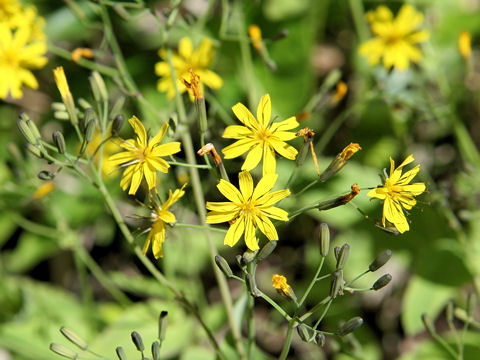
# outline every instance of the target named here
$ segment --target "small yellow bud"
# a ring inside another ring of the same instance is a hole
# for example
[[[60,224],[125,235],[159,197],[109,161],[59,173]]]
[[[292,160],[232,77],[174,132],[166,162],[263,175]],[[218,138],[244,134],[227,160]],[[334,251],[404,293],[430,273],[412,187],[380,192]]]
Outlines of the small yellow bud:
[[[72,61],[77,62],[83,57],[84,58],[93,58],[94,54],[92,49],[88,48],[77,48],[73,50],[71,56]]]
[[[333,103],[334,102],[338,102],[342,100],[344,98],[348,91],[348,87],[346,83],[342,81],[339,81],[336,85],[336,90],[332,98]]]
[[[470,33],[466,31],[462,31],[459,36],[458,41],[458,48],[460,53],[465,60],[469,59],[471,55],[471,35]]]
[[[263,46],[262,41],[262,36],[261,29],[256,25],[250,25],[248,28],[248,33],[252,41],[252,43],[255,49],[260,50],[261,50]]]

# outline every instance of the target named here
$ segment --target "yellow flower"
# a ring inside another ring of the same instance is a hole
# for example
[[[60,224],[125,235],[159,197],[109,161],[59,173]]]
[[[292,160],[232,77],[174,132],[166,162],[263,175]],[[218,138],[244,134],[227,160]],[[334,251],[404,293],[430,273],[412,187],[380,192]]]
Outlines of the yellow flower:
[[[1,22],[0,25],[0,78],[2,79],[0,83],[0,98],[5,99],[9,94],[14,98],[20,98],[24,95],[21,88],[23,84],[33,89],[38,88],[38,82],[30,70],[42,68],[47,63],[47,59],[44,55],[47,50],[45,41],[30,41],[31,29],[27,26],[21,26],[15,30],[9,27],[7,23]]]
[[[422,53],[416,45],[427,40],[429,35],[426,30],[417,30],[423,21],[423,15],[415,10],[411,5],[403,5],[400,10],[396,18],[393,18],[393,14],[387,7],[382,5],[375,10],[367,12],[367,19],[370,23],[372,32],[376,37],[367,41],[360,46],[359,50],[360,54],[368,57],[368,62],[372,65],[377,65],[383,56],[383,65],[387,68],[394,67],[400,70],[408,68],[410,61],[415,62],[419,62],[422,57]]]
[[[208,68],[214,57],[214,52],[212,48],[212,42],[208,39],[203,39],[198,48],[194,50],[192,42],[190,38],[184,37],[179,42],[178,54],[172,53],[172,60],[176,75],[176,83],[178,90],[183,94],[187,89],[181,79],[188,81],[190,80],[190,69],[200,77],[200,92],[204,94],[203,84],[213,89],[218,89],[223,86],[223,81],[220,76]],[[175,89],[169,64],[167,61],[162,61],[155,64],[155,74],[161,77],[157,83],[157,89],[162,92],[167,92],[167,97],[172,99],[175,95]],[[159,56],[165,60],[166,56],[165,50],[159,50]]]
[[[385,181],[383,186],[375,188],[368,192],[367,196],[379,199],[384,200],[382,224],[385,228],[385,220],[387,220],[395,226],[401,234],[409,230],[409,225],[403,211],[403,207],[407,210],[411,209],[416,203],[414,196],[419,195],[425,191],[425,183],[419,183],[409,184],[414,177],[419,172],[420,166],[416,166],[402,175],[402,170],[404,166],[414,161],[414,157],[410,155],[395,169],[394,159],[390,158],[390,175]]]
[[[93,159],[96,164],[99,160],[100,152],[98,149],[102,141],[101,131],[97,130],[94,135],[92,139],[88,144],[86,148],[86,152],[91,156],[95,155]],[[106,159],[114,153],[119,151],[120,149],[119,145],[113,140],[109,140],[103,143],[103,158]],[[111,177],[113,169],[112,168],[109,161],[102,161],[102,173],[104,177]],[[110,138],[111,134],[110,132],[106,134],[106,138]]]
[[[118,166],[126,167],[122,177],[120,185],[124,191],[130,187],[128,194],[135,194],[144,176],[145,177],[149,190],[154,189],[156,185],[156,170],[167,173],[170,165],[160,157],[171,155],[180,151],[180,142],[172,142],[160,145],[160,143],[168,128],[168,124],[164,123],[158,134],[148,141],[147,133],[143,125],[137,117],[133,116],[129,121],[137,136],[136,140],[132,139],[127,140],[119,145],[127,151],[112,155],[108,160],[110,168],[114,168]]]
[[[270,122],[271,118],[271,102],[270,95],[266,94],[261,99],[257,108],[257,120],[252,114],[243,104],[238,103],[232,107],[233,112],[244,126],[238,125],[232,125],[227,127],[224,132],[223,137],[225,138],[240,139],[222,150],[226,159],[235,158],[247,152],[249,152],[241,169],[249,171],[255,168],[261,160],[263,154],[263,175],[276,172],[276,165],[275,152],[288,159],[294,160],[298,152],[297,150],[285,142],[296,137],[296,133],[285,131],[298,127],[299,125],[294,116],[280,122]]]
[[[288,189],[270,192],[276,182],[278,174],[266,174],[258,183],[254,190],[252,177],[249,172],[245,171],[239,173],[239,185],[240,191],[229,182],[221,179],[217,187],[219,191],[230,201],[226,202],[207,202],[206,206],[208,210],[212,210],[207,215],[207,223],[212,224],[216,223],[229,222],[231,224],[223,243],[231,247],[235,245],[243,234],[247,247],[253,251],[259,248],[257,239],[255,234],[257,226],[269,240],[278,240],[278,235],[274,226],[269,218],[285,221],[288,221],[288,214],[285,210],[272,206],[276,203],[290,194]]]
[[[338,102],[342,100],[344,98],[348,91],[348,87],[346,83],[342,81],[339,81],[336,85],[336,90],[334,94],[333,93],[332,101],[334,102]]]
[[[186,185],[185,183],[181,189],[176,189],[173,193],[170,189],[168,199],[162,206],[155,206],[152,212],[150,220],[153,222],[145,244],[143,248],[143,255],[147,253],[150,243],[152,243],[152,250],[155,258],[157,259],[163,256],[162,245],[165,240],[166,224],[176,222],[176,217],[169,209],[173,203],[177,202],[185,193],[184,189]]]
[[[467,60],[470,58],[471,54],[471,37],[470,33],[466,31],[462,31],[459,36],[458,43],[458,47],[459,51],[463,58]]]
[[[0,19],[8,19],[20,11],[22,7],[18,0],[0,0]]]
[[[285,296],[289,296],[292,292],[291,286],[287,283],[287,281],[286,277],[282,275],[274,274],[272,277],[272,285],[281,295]]]
[[[65,74],[64,70],[62,66],[58,67],[53,70],[54,78],[57,87],[59,91],[63,101],[66,105],[69,104],[73,104],[73,98],[71,93],[69,87]]]
[[[252,41],[252,44],[254,48],[258,50],[262,50],[263,46],[262,39],[262,34],[261,30],[258,26],[253,24],[248,27],[248,32],[249,36]]]

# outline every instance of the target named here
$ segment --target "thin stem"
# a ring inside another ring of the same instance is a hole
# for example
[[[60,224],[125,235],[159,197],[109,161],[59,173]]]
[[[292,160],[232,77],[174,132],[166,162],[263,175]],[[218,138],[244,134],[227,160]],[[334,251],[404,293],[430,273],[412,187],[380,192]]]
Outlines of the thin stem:
[[[225,234],[228,230],[224,229],[217,228],[204,225],[199,225],[183,223],[175,223],[174,227],[180,227],[197,229],[208,230]]]
[[[322,257],[320,262],[315,273],[315,274],[307,288],[303,296],[298,304],[299,308],[303,304],[313,287],[317,280],[318,275],[319,275],[324,263],[325,259],[325,257]]]
[[[282,351],[279,357],[279,360],[285,360],[287,357],[291,346],[293,333],[293,330],[297,324],[297,320],[292,319],[289,323],[288,327],[285,341],[283,346]]]
[[[192,164],[185,163],[181,162],[171,161],[167,161],[168,164],[176,166],[180,166],[187,167],[203,169],[210,169],[211,167],[210,165]]]
[[[247,322],[248,336],[247,355],[247,359],[254,359],[255,339],[255,327],[254,310],[255,300],[253,296],[249,292],[247,286],[244,287],[247,292],[248,299],[247,304]],[[254,262],[248,264],[248,271],[254,280],[255,279],[256,265]]]
[[[317,204],[311,205],[300,209],[293,212],[294,213],[289,214],[289,221],[293,220],[294,218],[304,212],[309,210],[316,209],[318,205],[318,202]]]
[[[320,309],[321,307],[327,303],[332,300],[331,296],[327,296],[320,302],[316,305],[310,310],[300,317],[298,321],[303,322],[308,318],[314,313]]]
[[[329,299],[331,300],[327,303],[327,305],[322,313],[318,319],[313,327],[316,330],[319,325],[324,318],[328,311],[333,301],[333,299]]]
[[[350,285],[352,284],[360,278],[364,276],[365,275],[371,271],[367,269],[367,270],[360,274],[352,280],[348,282],[344,285],[345,287]]]
[[[287,321],[290,321],[292,319],[283,308],[279,305],[272,299],[267,295],[261,291],[262,290],[257,289],[258,296],[262,298],[275,308]]]

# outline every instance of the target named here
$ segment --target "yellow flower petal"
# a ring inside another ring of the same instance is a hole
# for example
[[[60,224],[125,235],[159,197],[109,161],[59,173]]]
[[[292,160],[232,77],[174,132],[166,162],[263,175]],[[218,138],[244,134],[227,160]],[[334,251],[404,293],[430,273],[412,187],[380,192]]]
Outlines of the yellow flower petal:
[[[166,223],[172,223],[176,222],[176,218],[174,214],[172,212],[165,210],[161,209],[163,210],[158,213],[159,220],[160,219]]]
[[[254,129],[258,130],[259,126],[258,122],[257,121],[249,110],[243,104],[239,103],[238,103],[232,107],[232,110],[240,122],[241,122],[246,126],[252,129]]]
[[[140,186],[143,176],[143,168],[141,163],[135,165],[132,176],[130,188],[128,194],[130,195],[134,195],[137,191],[139,186]]]
[[[154,189],[156,185],[156,169],[147,162],[143,162],[143,174],[145,177],[148,187],[149,190]]]
[[[264,195],[257,199],[257,203],[263,208],[264,207],[269,207],[283,199],[291,194],[290,190],[286,189],[284,190],[280,190],[269,193]]]
[[[276,162],[275,153],[273,149],[265,143],[264,147],[263,156],[263,175],[274,173],[276,173]]]
[[[265,208],[261,208],[261,213],[273,219],[284,221],[288,221],[288,212],[280,208],[271,206],[272,207]]]
[[[222,153],[224,154],[225,158],[226,159],[230,159],[235,158],[241,155],[250,150],[250,148],[254,146],[257,142],[255,140],[248,138],[244,138],[240,140],[239,140],[228,146],[222,149]]]
[[[170,166],[165,160],[159,157],[156,157],[150,156],[146,161],[158,170],[164,173],[167,173]]]
[[[272,189],[276,182],[278,178],[278,174],[274,174],[270,173],[264,175],[255,188],[254,193],[253,191],[252,199],[256,200],[267,193]]]
[[[261,144],[257,144],[250,150],[245,159],[245,161],[241,168],[243,170],[249,171],[253,169],[258,165],[262,158],[263,148]]]
[[[244,232],[245,230],[245,222],[243,217],[242,217],[238,219],[230,226],[224,239],[224,244],[229,246],[232,247],[236,244]]]
[[[248,200],[251,198],[253,191],[253,180],[249,172],[247,171],[242,171],[239,175],[239,188],[244,200]]]
[[[239,190],[229,182],[222,179],[221,179],[217,185],[217,187],[219,190],[226,198],[235,203],[242,203],[243,201],[243,197]]]
[[[180,40],[178,49],[179,55],[183,57],[185,59],[187,59],[191,57],[193,52],[193,45],[191,39],[187,37],[185,37]]]
[[[223,134],[222,137],[224,138],[241,139],[253,134],[251,129],[248,128],[244,126],[236,125],[230,125],[225,129]]]
[[[163,257],[163,252],[162,245],[165,240],[165,225],[163,221],[157,221],[152,229],[151,233],[152,247],[152,251],[156,259]]]
[[[206,208],[213,211],[218,212],[232,212],[239,211],[239,206],[231,202],[207,202],[206,204]]]
[[[226,212],[224,211],[220,212],[212,211],[207,214],[206,221],[209,224],[214,224],[219,223],[228,222],[236,218],[238,214],[238,211],[234,211]]]
[[[245,242],[248,248],[252,251],[259,249],[258,243],[255,234],[255,226],[250,216],[249,215],[246,219],[245,224],[245,235],[244,233]]]
[[[143,125],[140,121],[136,116],[132,116],[129,120],[129,122],[134,130],[137,136],[137,141],[140,147],[145,148],[147,145],[147,134],[145,129]]]
[[[151,149],[155,146],[159,144],[163,138],[169,126],[167,122],[164,122],[159,132],[150,140],[148,148]]]
[[[278,140],[274,139],[270,139],[269,142],[270,144],[275,150],[278,153],[282,156],[288,159],[295,160],[296,156],[297,156],[298,152],[296,149],[285,142]]]
[[[257,110],[257,120],[262,127],[266,128],[271,118],[271,108],[272,108],[270,96],[269,94],[265,94],[261,99],[258,105]]]
[[[263,215],[261,215],[257,217],[257,219],[256,223],[262,233],[270,240],[278,240],[278,235],[276,230],[269,218]]]
[[[166,156],[171,155],[177,153],[181,150],[181,143],[179,142],[169,142],[171,143],[167,143],[159,145],[152,149],[151,154],[151,156],[159,157],[160,156]]]

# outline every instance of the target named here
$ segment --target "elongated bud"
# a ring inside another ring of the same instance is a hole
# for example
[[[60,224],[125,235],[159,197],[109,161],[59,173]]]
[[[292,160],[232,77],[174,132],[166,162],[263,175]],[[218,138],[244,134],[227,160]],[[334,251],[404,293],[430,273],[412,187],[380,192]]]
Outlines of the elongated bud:
[[[315,337],[315,342],[321,347],[323,347],[325,344],[326,340],[325,335],[321,333],[317,333]]]
[[[330,291],[330,298],[335,299],[336,297],[340,292],[343,286],[343,276],[341,271],[337,271],[333,273]]]
[[[468,295],[467,300],[467,304],[466,311],[468,316],[471,317],[473,313],[476,306],[477,300],[475,293],[471,292]]]
[[[310,335],[308,330],[304,324],[301,324],[297,326],[297,332],[300,338],[305,342],[310,342]]]
[[[252,274],[247,274],[246,277],[246,282],[247,288],[251,295],[255,297],[257,297],[258,296],[256,283],[254,278],[250,275]]]
[[[426,329],[429,333],[430,335],[435,336],[436,332],[435,328],[428,314],[424,313],[423,313],[421,317],[423,323]]]
[[[125,120],[125,118],[122,114],[118,114],[120,115],[115,116],[114,120],[113,120],[111,129],[112,135],[117,136],[118,136],[119,133],[122,127]]]
[[[222,256],[218,255],[216,255],[215,258],[215,263],[226,277],[231,277],[233,274],[231,269],[227,262]]]
[[[70,118],[70,116],[68,112],[66,111],[55,111],[54,114],[54,118],[60,120],[69,120]]]
[[[377,270],[383,266],[389,261],[392,256],[392,252],[389,248],[378,255],[375,259],[369,266],[369,272],[373,272]]]
[[[94,97],[97,102],[103,102],[108,100],[108,95],[106,87],[103,79],[100,74],[96,71],[93,71],[89,79],[92,91]]]
[[[85,340],[84,340],[76,333],[72,330],[64,326],[60,327],[60,332],[71,342],[80,348],[80,349],[85,350],[88,348],[88,345]]]
[[[21,118],[17,120],[17,125],[19,130],[28,143],[32,144],[36,144],[38,142],[37,141],[26,121]]]
[[[116,353],[119,359],[120,360],[128,360],[125,350],[123,349],[124,348],[120,346],[116,348]]]
[[[43,158],[43,156],[41,151],[37,146],[30,144],[32,143],[27,143],[26,146],[26,148],[30,153],[39,158]]]
[[[85,140],[87,143],[92,141],[93,137],[94,137],[96,125],[96,121],[93,119],[87,123],[87,125],[85,131]]]
[[[338,259],[340,252],[340,248],[341,247],[337,246],[335,247],[334,248],[334,255],[336,260],[338,261]]]
[[[34,121],[30,120],[26,120],[27,125],[31,131],[31,132],[35,138],[37,142],[38,143],[41,138],[41,135]]]
[[[446,317],[448,322],[452,323],[454,320],[454,305],[453,301],[449,301],[446,308]]]
[[[243,253],[242,258],[242,262],[243,264],[247,264],[253,261],[255,258],[258,252],[258,250],[253,251],[249,250],[247,250]]]
[[[341,248],[337,259],[336,269],[339,270],[343,270],[345,264],[347,260],[349,255],[350,247],[348,244],[344,244]]]
[[[379,290],[386,286],[391,282],[392,278],[393,277],[389,274],[386,274],[382,276],[372,285],[372,290],[378,291]]]
[[[159,316],[159,326],[158,339],[162,342],[165,340],[167,327],[168,323],[168,311],[162,311]]]
[[[86,127],[88,123],[92,120],[96,120],[96,116],[95,112],[93,108],[89,107],[90,108],[85,109],[83,118],[79,124],[82,131],[83,132],[85,132]]]
[[[109,118],[112,120],[118,115],[120,114],[124,106],[126,98],[125,96],[121,96],[117,98],[112,107],[109,114]]]
[[[360,317],[354,317],[342,325],[341,325],[337,331],[337,335],[342,336],[344,336],[350,333],[351,333],[360,327],[363,323],[363,319]]]
[[[134,331],[131,334],[131,338],[138,351],[143,352],[144,350],[144,346],[143,341],[141,336],[138,332]]]
[[[37,177],[41,180],[52,180],[55,176],[54,174],[48,171],[45,170],[41,170],[37,175]]]
[[[154,360],[160,360],[160,343],[157,341],[156,341],[152,343],[152,348],[151,348],[153,359]]]
[[[62,133],[58,130],[57,130],[53,132],[52,137],[54,143],[57,148],[58,152],[61,154],[65,154],[66,150],[66,146],[64,138]]]
[[[330,247],[330,232],[327,224],[323,223],[321,224],[320,239],[320,252],[322,257],[324,257],[328,256],[329,251]]]
[[[85,110],[89,108],[92,108],[92,106],[87,100],[83,98],[79,98],[78,100],[78,104]]]
[[[50,343],[50,350],[55,353],[66,358],[73,359],[77,359],[79,354],[63,345],[54,343]]]
[[[265,246],[264,245],[257,255],[256,260],[258,262],[260,262],[264,260],[273,252],[277,245],[277,241],[273,240],[268,242],[267,242]]]
[[[52,102],[51,107],[52,110],[55,111],[66,111],[66,107],[64,103],[62,102]]]

